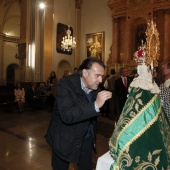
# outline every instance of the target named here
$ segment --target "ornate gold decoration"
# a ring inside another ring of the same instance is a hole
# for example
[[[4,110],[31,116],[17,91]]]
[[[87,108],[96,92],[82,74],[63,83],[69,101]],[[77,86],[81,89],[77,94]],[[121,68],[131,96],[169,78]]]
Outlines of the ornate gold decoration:
[[[149,22],[147,27],[146,34],[146,41],[144,45],[142,40],[142,45],[139,47],[138,52],[137,50],[134,54],[134,57],[135,61],[139,64],[146,64],[147,66],[151,66],[152,71],[154,67],[158,66],[158,64],[157,60],[159,59],[160,51],[160,47],[159,34],[156,28],[156,25],[155,25],[152,20],[151,22]]]
[[[146,32],[146,38],[147,36],[145,45],[146,49],[145,47],[146,57],[146,64],[151,66],[151,69],[154,69],[152,68],[158,66],[158,64],[157,59],[158,61],[160,54],[160,47],[159,34],[156,27],[156,24],[153,23],[153,20],[151,20],[148,24]]]

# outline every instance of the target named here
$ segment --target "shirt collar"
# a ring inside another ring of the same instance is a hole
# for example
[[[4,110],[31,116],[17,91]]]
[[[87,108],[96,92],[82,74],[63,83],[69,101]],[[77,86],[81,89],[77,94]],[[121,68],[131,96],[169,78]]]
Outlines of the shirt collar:
[[[125,77],[127,79],[127,77],[126,77],[121,76],[121,77],[124,81]]]
[[[91,89],[87,89],[84,84],[82,78],[80,76],[81,86],[82,90],[86,92],[88,95],[92,90]]]
[[[166,88],[167,86],[167,89],[170,85],[170,79],[167,79],[164,84]]]

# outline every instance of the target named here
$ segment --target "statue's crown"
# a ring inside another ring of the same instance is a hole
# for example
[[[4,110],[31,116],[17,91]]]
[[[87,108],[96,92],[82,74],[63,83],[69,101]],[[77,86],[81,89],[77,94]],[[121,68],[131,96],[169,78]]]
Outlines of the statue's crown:
[[[137,64],[144,64],[148,66],[151,66],[152,71],[154,67],[158,66],[158,61],[160,53],[160,49],[159,34],[156,28],[156,26],[153,22],[152,20],[148,23],[146,32],[146,42],[143,42],[143,39],[141,45],[138,49],[134,54],[134,58]]]
[[[135,60],[137,64],[146,64],[146,48],[144,44],[143,45],[143,41],[142,40],[142,44],[134,54],[134,60]]]

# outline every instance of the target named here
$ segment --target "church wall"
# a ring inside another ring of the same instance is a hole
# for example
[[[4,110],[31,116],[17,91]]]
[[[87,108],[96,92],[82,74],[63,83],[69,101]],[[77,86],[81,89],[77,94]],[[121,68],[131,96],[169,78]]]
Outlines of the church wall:
[[[112,33],[112,22],[111,11],[108,6],[107,4],[108,0],[92,0],[94,1],[89,0],[85,0],[82,5],[81,24],[81,60],[85,59],[86,57],[86,34],[95,33],[104,31],[105,33],[105,44],[104,49],[105,47],[104,58],[104,62],[106,63],[107,60],[111,51]]]
[[[9,42],[4,42],[4,48],[3,52],[4,50],[3,57],[4,55],[3,66],[3,71],[4,69],[3,74],[3,80],[6,80],[7,72],[7,67],[11,64],[15,64],[19,65],[19,60],[16,59],[15,56],[18,51],[16,50],[18,50],[17,47],[17,43]]]
[[[70,24],[69,21],[69,4],[68,6],[69,1],[67,0],[55,0],[54,3],[54,10],[53,35],[53,46],[52,63],[52,70],[54,70],[59,78],[63,75],[59,74],[58,71],[58,69],[59,63],[63,60],[69,63],[71,67],[67,69],[69,69],[72,73],[72,69],[73,71],[75,60],[74,62],[75,54],[75,50],[73,50],[71,55],[64,54],[62,53],[58,53],[56,49],[56,45],[57,31],[57,24],[60,23],[67,25],[71,24],[70,25],[73,29],[73,34],[74,38],[76,36],[75,33],[76,28],[75,27],[75,0],[70,0],[71,5],[70,8]]]
[[[166,61],[170,61],[170,34],[168,30],[170,29],[170,1],[168,0],[151,1],[143,0],[122,0],[118,1],[109,1],[109,6],[112,11],[112,17],[113,33],[114,35],[112,41],[112,49],[111,53],[107,62],[107,67],[114,67],[117,65],[122,66],[122,62],[131,69],[135,69],[136,65],[133,59],[133,55],[134,53],[140,45],[141,41],[144,37],[146,29],[144,28],[151,19],[155,22],[159,33],[160,47],[160,52],[159,63]],[[125,18],[124,26],[126,30],[122,28],[122,18]],[[123,58],[122,56],[122,51],[126,52],[125,53]],[[125,37],[124,42],[122,37]]]
[[[4,3],[1,3],[0,10],[4,12],[0,15],[4,17],[0,19],[0,23],[1,27],[0,34],[1,38],[0,39],[1,43],[0,44],[0,68],[1,66],[0,75],[0,85],[4,85],[6,84],[7,68],[10,64],[14,64],[14,63],[18,65],[19,63],[19,62],[15,57],[15,56],[18,52],[18,48],[17,46],[18,40],[20,36],[20,10],[19,5],[17,2],[12,5],[5,8],[4,11],[2,10],[3,8]]]
[[[113,67],[118,63],[117,71],[120,66],[126,65],[133,68],[135,66],[132,60],[134,51],[136,50],[136,30],[140,24],[147,23],[147,20],[153,17],[156,22],[158,30],[160,34],[160,40],[161,48],[159,61],[161,62],[170,60],[170,35],[169,31],[170,23],[170,0],[157,1],[127,0],[114,1],[102,0],[103,1],[95,0],[85,0],[83,1],[80,9],[76,9],[75,4],[75,0],[70,0],[71,4],[70,23],[69,22],[69,13],[68,0],[45,0],[47,7],[45,10],[45,15],[44,28],[41,27],[41,24],[35,26],[35,35],[30,31],[31,25],[26,25],[26,19],[28,18],[25,11],[27,10],[27,5],[25,0],[22,0],[20,6],[16,3],[14,3],[11,9],[13,11],[8,10],[8,13],[0,11],[3,15],[0,16],[0,65],[3,65],[0,69],[0,78],[5,79],[5,68],[11,63],[8,57],[9,63],[2,57],[4,55],[13,57],[11,61],[12,62],[20,65],[23,64],[21,78],[26,81],[45,81],[53,69],[57,74],[61,78],[62,71],[60,65],[61,62],[65,61],[65,64],[72,73],[73,68],[82,62],[82,60],[86,58],[86,34],[102,32],[105,32],[104,53],[103,59],[107,67]],[[11,35],[19,37],[20,35],[20,43],[30,40],[28,34],[33,35],[38,45],[36,50],[35,69],[32,71],[28,69],[28,55],[26,61],[22,62],[15,59],[15,55],[14,44],[12,50],[9,49],[13,46],[8,45],[8,48],[3,46],[6,45],[8,41],[4,40],[5,32],[9,32],[12,27],[15,33]],[[78,40],[77,49],[73,50],[73,53],[70,55],[58,53],[56,49],[57,27],[58,22],[66,25],[70,24],[73,29],[73,34]],[[40,22],[40,12],[36,14],[35,23]],[[20,8],[23,15],[21,17],[22,27],[20,25],[18,17],[20,14]],[[39,28],[44,32],[44,36],[40,35]],[[3,17],[4,13],[8,15],[4,16]],[[14,27],[13,23],[17,24]],[[45,42],[42,42],[42,37]],[[13,10],[16,14],[14,15]],[[26,1],[30,2],[30,0]]]

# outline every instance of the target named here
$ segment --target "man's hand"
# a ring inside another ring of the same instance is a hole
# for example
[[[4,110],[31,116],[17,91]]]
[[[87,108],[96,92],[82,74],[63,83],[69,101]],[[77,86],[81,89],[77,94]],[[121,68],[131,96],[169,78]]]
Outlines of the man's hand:
[[[112,93],[109,91],[104,90],[100,92],[99,92],[96,99],[96,104],[98,107],[99,108],[100,108],[104,105],[105,101],[111,98],[112,97]]]

